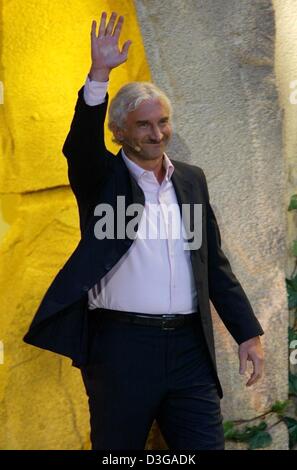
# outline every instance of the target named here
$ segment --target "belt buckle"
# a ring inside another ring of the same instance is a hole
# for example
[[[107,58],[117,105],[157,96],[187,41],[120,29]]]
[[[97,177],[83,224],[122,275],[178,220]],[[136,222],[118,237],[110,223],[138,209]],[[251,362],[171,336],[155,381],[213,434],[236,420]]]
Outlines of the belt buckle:
[[[175,330],[175,327],[166,326],[171,316],[171,319],[175,317],[168,315],[162,315],[163,318],[162,321],[161,329],[164,330],[168,330],[172,331]]]

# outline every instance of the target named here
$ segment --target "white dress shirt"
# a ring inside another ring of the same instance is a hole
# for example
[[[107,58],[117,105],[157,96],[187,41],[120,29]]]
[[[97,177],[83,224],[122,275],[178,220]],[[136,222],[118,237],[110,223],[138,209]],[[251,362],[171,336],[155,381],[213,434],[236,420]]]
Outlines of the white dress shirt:
[[[181,233],[182,225],[180,211],[171,179],[174,167],[168,156],[164,154],[163,164],[166,172],[161,185],[157,180],[153,172],[144,169],[128,158],[122,149],[122,157],[129,171],[143,191],[145,196],[145,204],[136,239],[126,253],[112,269],[88,293],[89,309],[101,308],[133,312],[155,314],[187,314],[197,311],[197,294],[190,259],[190,250],[184,250],[184,238],[176,235]],[[87,78],[84,89],[84,97],[86,104],[92,106],[104,103],[108,82],[91,81]]]

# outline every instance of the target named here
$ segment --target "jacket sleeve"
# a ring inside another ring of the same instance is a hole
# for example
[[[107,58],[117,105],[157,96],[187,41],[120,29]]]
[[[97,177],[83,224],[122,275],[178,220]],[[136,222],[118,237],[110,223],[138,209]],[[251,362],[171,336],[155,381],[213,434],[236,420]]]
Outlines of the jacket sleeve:
[[[84,86],[79,91],[73,119],[65,142],[62,150],[68,162],[68,174],[70,185],[75,195],[79,201],[90,197],[91,194],[105,176],[110,164],[110,156],[114,156],[106,150],[104,138],[104,124],[108,101],[108,94],[104,103],[94,106],[90,106],[85,103],[83,94]]]
[[[203,183],[205,191],[206,201],[207,237],[208,253],[208,269],[209,297],[226,327],[229,331],[237,343],[239,344],[253,337],[264,334],[263,330],[255,315],[248,299],[240,283],[232,271],[231,265],[221,247],[221,240],[220,231],[212,208],[209,200],[209,196],[206,179],[204,173],[202,172]]]

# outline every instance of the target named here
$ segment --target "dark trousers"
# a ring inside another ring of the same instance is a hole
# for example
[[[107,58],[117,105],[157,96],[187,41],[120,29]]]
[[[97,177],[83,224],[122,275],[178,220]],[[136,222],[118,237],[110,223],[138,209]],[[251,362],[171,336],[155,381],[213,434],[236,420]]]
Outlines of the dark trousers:
[[[212,368],[201,329],[199,317],[197,313],[197,323],[180,327],[174,330],[163,330],[159,327],[138,325],[120,322],[116,320],[99,320],[100,311],[93,327],[90,348],[90,364],[81,368],[82,376],[89,399],[92,450],[129,450],[144,449],[148,433],[155,418],[170,450],[195,450],[212,449],[223,450],[224,440],[219,398]]]

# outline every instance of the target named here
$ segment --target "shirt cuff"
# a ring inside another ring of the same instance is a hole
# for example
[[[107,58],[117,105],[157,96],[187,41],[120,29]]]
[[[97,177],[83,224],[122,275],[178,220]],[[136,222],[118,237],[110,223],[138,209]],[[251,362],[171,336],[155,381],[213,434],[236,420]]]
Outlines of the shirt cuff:
[[[86,104],[90,106],[95,106],[104,103],[109,81],[105,82],[91,81],[88,76],[87,76],[84,88],[84,99]]]

